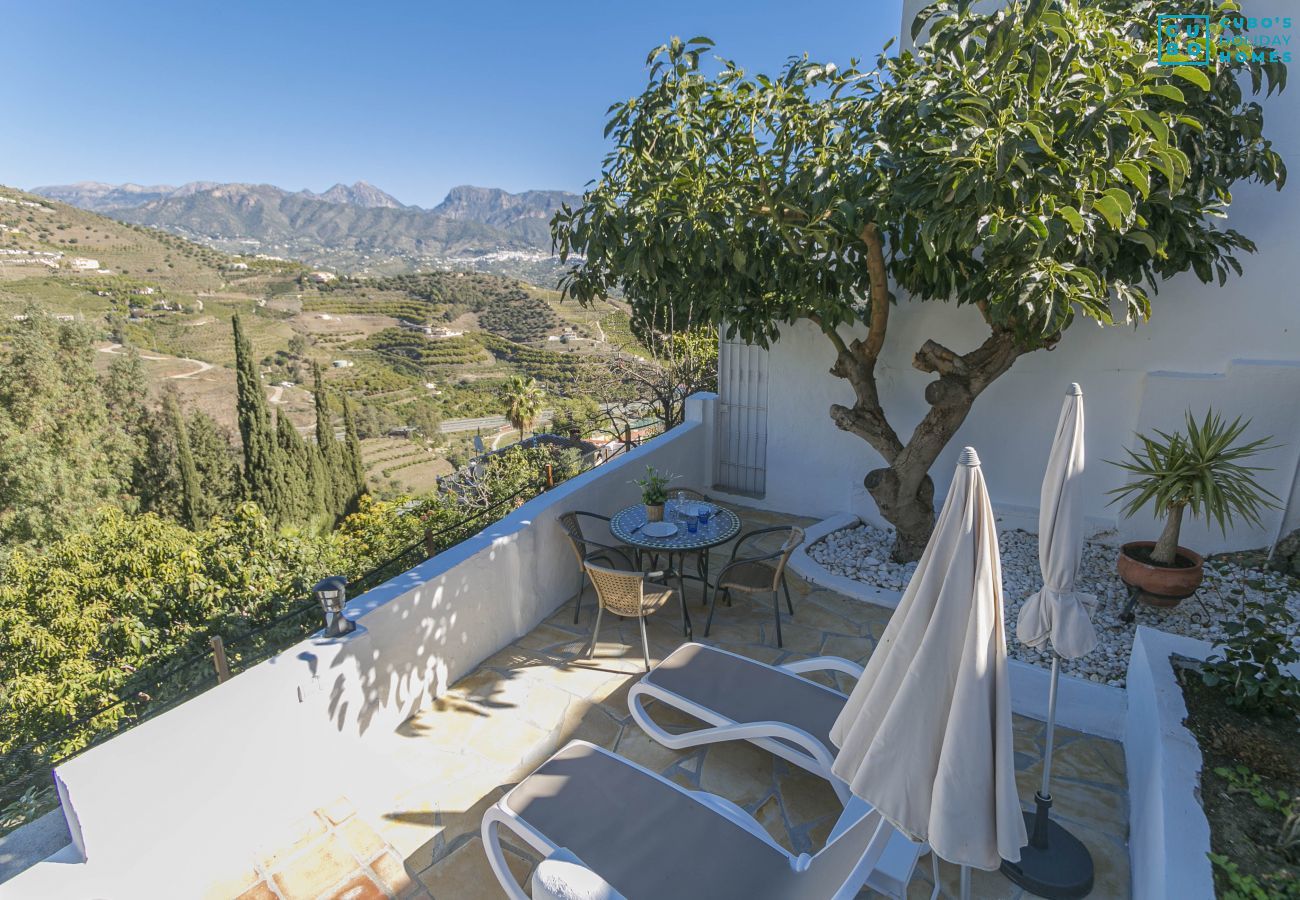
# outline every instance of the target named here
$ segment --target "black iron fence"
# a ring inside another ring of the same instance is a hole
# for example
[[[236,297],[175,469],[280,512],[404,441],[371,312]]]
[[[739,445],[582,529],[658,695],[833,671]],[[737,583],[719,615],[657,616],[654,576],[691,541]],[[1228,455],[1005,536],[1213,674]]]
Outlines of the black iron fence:
[[[214,626],[191,641],[188,650],[141,670],[113,691],[117,699],[77,717],[22,746],[0,754],[0,835],[56,806],[49,772],[62,762],[177,705],[192,698],[302,640],[322,627],[322,609],[314,598],[301,597],[291,601],[285,611],[269,621],[244,630]],[[469,538],[510,511],[564,480],[591,470],[645,442],[626,428],[615,441],[575,470],[557,474],[553,463],[545,465],[538,478],[505,497],[489,502],[453,523],[435,525],[392,557],[348,583],[349,595],[361,594]],[[603,425],[587,430],[583,437],[596,433],[608,434],[613,430]]]

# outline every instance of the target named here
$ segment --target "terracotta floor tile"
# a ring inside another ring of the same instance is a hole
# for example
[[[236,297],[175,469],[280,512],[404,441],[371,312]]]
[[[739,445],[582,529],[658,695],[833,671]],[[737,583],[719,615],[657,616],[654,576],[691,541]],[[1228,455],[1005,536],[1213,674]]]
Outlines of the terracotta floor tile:
[[[238,895],[236,900],[280,900],[279,896],[268,885],[264,880],[259,882]]]
[[[330,837],[286,860],[273,872],[273,879],[277,888],[285,897],[304,900],[317,897],[341,882],[359,866],[345,845],[336,838]]]
[[[387,900],[392,895],[378,884],[368,873],[358,872],[355,876],[341,886],[320,895],[318,900]]]

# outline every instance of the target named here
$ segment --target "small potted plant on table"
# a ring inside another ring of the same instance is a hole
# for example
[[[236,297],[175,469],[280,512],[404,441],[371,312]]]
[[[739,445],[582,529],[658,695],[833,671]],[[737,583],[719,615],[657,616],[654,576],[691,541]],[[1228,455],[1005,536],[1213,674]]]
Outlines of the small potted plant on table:
[[[1184,510],[1218,524],[1224,533],[1237,516],[1252,525],[1260,525],[1259,511],[1276,506],[1277,497],[1259,485],[1255,473],[1269,470],[1245,465],[1241,462],[1272,446],[1267,437],[1244,443],[1237,442],[1250,423],[1239,418],[1228,424],[1210,409],[1199,425],[1189,410],[1186,419],[1186,431],[1169,434],[1156,430],[1158,440],[1141,434],[1142,452],[1127,449],[1128,460],[1111,463],[1136,476],[1133,481],[1109,492],[1116,495],[1111,502],[1128,499],[1121,512],[1128,518],[1149,504],[1166,522],[1158,541],[1133,541],[1122,545],[1118,563],[1119,575],[1139,599],[1152,606],[1171,607],[1195,593],[1203,578],[1203,556],[1178,544]]]
[[[641,488],[642,497],[648,523],[662,521],[664,516],[664,507],[667,497],[667,486],[674,476],[664,474],[659,472],[652,466],[647,466],[645,478],[637,479],[633,482]]]

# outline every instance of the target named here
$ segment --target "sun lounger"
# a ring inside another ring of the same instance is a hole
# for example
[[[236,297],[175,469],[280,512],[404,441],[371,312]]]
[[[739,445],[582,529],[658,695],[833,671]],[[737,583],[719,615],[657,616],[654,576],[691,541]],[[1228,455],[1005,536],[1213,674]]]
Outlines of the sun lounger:
[[[746,740],[829,781],[846,808],[840,824],[867,815],[871,807],[851,795],[847,785],[830,771],[836,754],[828,734],[848,698],[844,693],[801,676],[816,671],[839,671],[857,680],[863,668],[838,657],[818,657],[775,667],[707,645],[688,643],[679,647],[629,689],[628,702],[633,719],[656,741],[675,750],[732,740]],[[892,837],[867,886],[891,897],[904,897],[917,859],[929,848],[911,840],[891,827]],[[701,727],[672,733],[651,719],[644,704],[650,699],[691,715],[705,723]]]
[[[547,858],[565,858],[590,870],[616,894],[631,900],[670,898],[676,900],[742,898],[749,900],[849,900],[860,890],[887,845],[892,830],[874,811],[853,819],[816,855],[792,854],[777,844],[753,818],[728,800],[703,792],[691,791],[597,746],[574,740],[507,793],[483,818],[482,837],[489,861],[507,895],[515,900],[528,900],[506,865],[499,834],[503,826]]]

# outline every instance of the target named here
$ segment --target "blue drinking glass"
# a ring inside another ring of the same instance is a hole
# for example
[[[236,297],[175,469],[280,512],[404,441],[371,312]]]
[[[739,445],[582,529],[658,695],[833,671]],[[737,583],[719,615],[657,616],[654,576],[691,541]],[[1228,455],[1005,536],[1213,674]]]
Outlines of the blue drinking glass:
[[[697,516],[687,516],[685,522],[688,532],[692,534],[697,533],[699,524]]]

